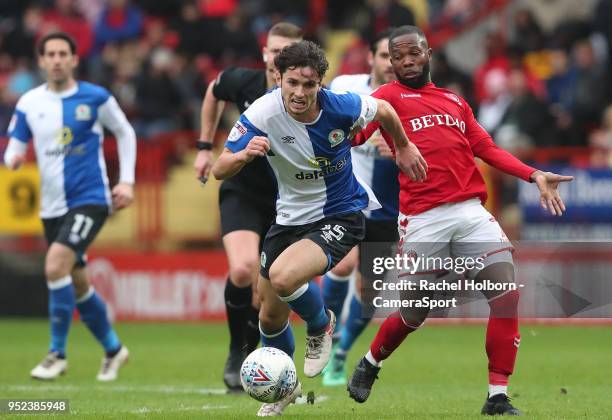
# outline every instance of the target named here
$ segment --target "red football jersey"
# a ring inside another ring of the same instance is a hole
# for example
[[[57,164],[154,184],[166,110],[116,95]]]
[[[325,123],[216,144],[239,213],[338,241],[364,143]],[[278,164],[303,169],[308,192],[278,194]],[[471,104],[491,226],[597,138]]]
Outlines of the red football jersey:
[[[411,181],[409,177],[403,173],[399,173],[400,191],[400,212],[407,215],[415,215],[445,203],[459,202],[478,197],[484,203],[487,198],[486,185],[474,159],[475,155],[498,169],[528,181],[535,169],[526,165],[504,150],[497,147],[493,142],[490,136],[477,122],[470,107],[465,100],[449,90],[436,87],[432,82],[419,89],[411,89],[396,80],[377,89],[371,96],[385,100],[391,104],[399,116],[409,140],[417,146],[428,165],[427,180],[422,183]],[[360,144],[367,140],[375,130],[381,128],[379,123],[373,122],[364,129],[354,140],[354,144]],[[394,144],[388,133],[381,129],[382,134],[392,148]]]

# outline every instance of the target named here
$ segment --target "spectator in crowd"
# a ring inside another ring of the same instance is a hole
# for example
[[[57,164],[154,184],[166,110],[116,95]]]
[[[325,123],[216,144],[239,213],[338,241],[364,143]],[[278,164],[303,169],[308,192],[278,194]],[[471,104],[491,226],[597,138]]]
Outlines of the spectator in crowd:
[[[152,52],[151,57],[136,84],[137,119],[134,125],[138,137],[149,138],[162,133],[179,129],[179,122],[177,118],[177,110],[183,109],[182,97],[171,75],[173,61],[175,58],[172,50],[165,48],[157,48]]]
[[[446,55],[443,51],[434,53],[432,67],[432,80],[437,86],[447,88],[452,90],[457,94],[465,98],[468,102],[472,102],[471,92],[472,90],[472,82],[469,76],[450,64]]]
[[[226,61],[241,64],[251,62],[258,59],[261,53],[256,39],[251,31],[248,22],[248,18],[240,9],[236,9],[224,22],[222,29],[221,36],[224,40],[224,44],[221,53],[221,57]]]
[[[0,45],[1,49],[10,55],[14,58],[24,58],[31,59],[35,49],[36,39],[37,33],[42,23],[43,17],[43,11],[38,5],[31,5],[25,9],[23,13],[19,18],[15,18],[15,22],[3,36],[0,36],[1,41]]]
[[[596,126],[600,119],[602,110],[606,104],[607,85],[608,81],[605,63],[597,62],[592,44],[589,39],[579,40],[574,46],[573,54],[577,72],[576,82],[574,86],[574,102],[573,115],[579,129],[585,133],[584,139],[588,131]]]
[[[174,19],[170,26],[176,33],[178,37],[178,43],[177,50],[178,52],[194,56],[201,52],[211,49],[211,45],[218,40],[216,38],[211,39],[206,37],[207,28],[196,0],[188,0],[183,2],[180,8],[180,12],[178,17]]]
[[[507,55],[505,42],[502,35],[495,32],[491,32],[485,36],[484,42],[485,60],[481,65],[476,68],[473,78],[474,82],[474,97],[477,104],[485,100],[491,100],[486,89],[485,84],[488,79],[487,76],[489,72],[503,73],[507,74],[510,69],[510,61]],[[495,75],[491,77],[499,77]]]
[[[481,101],[478,109],[477,116],[478,121],[487,132],[494,133],[500,125],[503,117],[510,105],[512,99],[508,91],[508,74],[504,69],[494,68],[485,73],[485,77],[483,82],[483,96],[485,99]]]
[[[382,32],[390,27],[398,27],[404,25],[415,25],[415,20],[414,15],[411,9],[401,3],[397,0],[366,0],[369,14],[368,23],[363,31],[363,37],[368,40],[374,38],[376,34]]]
[[[524,53],[541,50],[545,47],[545,37],[540,27],[531,11],[527,9],[520,9],[514,16],[513,35],[511,39],[511,44],[519,48],[522,53]]]
[[[572,111],[574,106],[573,87],[576,83],[577,75],[577,69],[571,65],[570,58],[567,52],[561,48],[551,49],[549,54],[551,69],[551,76],[546,82],[548,101],[557,112],[563,112],[568,113]]]
[[[138,7],[131,5],[129,0],[109,0],[107,6],[102,10],[95,26],[95,47],[97,51],[101,50],[107,43],[116,43],[137,38],[140,34],[143,28],[143,18],[141,10]]]
[[[589,138],[589,145],[593,150],[590,161],[590,165],[595,167],[606,168],[612,167],[612,104],[609,104],[604,111],[600,128],[592,132]]]
[[[78,39],[77,53],[78,57],[87,58],[92,51],[93,43],[93,34],[92,29],[89,23],[81,14],[77,6],[76,0],[55,0],[54,7],[44,12],[43,21],[38,35],[42,35],[59,31],[66,33],[75,39]]]
[[[553,145],[556,139],[555,132],[550,128],[554,126],[554,120],[548,109],[548,104],[537,97],[530,91],[525,73],[521,70],[512,70],[508,78],[508,91],[510,102],[494,134],[495,143],[505,149],[512,150],[529,148],[533,146],[542,147]]]

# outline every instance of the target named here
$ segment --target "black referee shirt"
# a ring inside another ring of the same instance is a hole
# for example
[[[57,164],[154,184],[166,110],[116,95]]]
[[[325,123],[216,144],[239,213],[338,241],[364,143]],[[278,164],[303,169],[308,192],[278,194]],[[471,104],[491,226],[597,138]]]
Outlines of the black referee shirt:
[[[235,103],[241,114],[257,99],[265,94],[267,90],[266,70],[257,70],[245,68],[231,67],[223,71],[219,79],[213,87],[213,94],[217,99]],[[277,185],[271,169],[265,157],[258,157],[244,167],[239,173],[223,182],[221,188],[236,190],[274,205],[277,197]]]

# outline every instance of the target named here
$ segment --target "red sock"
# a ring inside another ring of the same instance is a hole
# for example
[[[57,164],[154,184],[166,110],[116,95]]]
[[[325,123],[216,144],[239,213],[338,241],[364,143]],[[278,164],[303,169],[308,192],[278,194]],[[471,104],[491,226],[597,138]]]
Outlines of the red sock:
[[[402,343],[406,336],[417,329],[416,327],[412,327],[406,326],[398,312],[396,312],[388,316],[379,329],[379,330],[371,345],[370,351],[374,359],[379,362],[389,357],[396,348]]]
[[[513,373],[520,340],[520,336],[518,328],[518,310],[519,291],[513,291],[504,295],[489,302],[491,312],[487,328],[486,341],[486,351],[488,356],[489,362],[488,368],[489,372],[489,384],[494,385],[508,385],[508,377]]]

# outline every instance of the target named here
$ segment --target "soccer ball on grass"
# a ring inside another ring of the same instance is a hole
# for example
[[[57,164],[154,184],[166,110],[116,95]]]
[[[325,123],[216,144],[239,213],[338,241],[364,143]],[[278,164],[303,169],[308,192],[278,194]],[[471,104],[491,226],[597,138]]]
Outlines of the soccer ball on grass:
[[[243,363],[241,369],[241,382],[245,392],[256,400],[266,403],[274,403],[282,399],[294,390],[297,383],[297,377],[295,365],[290,357],[284,351],[271,347],[263,347],[257,349],[250,353]]]

